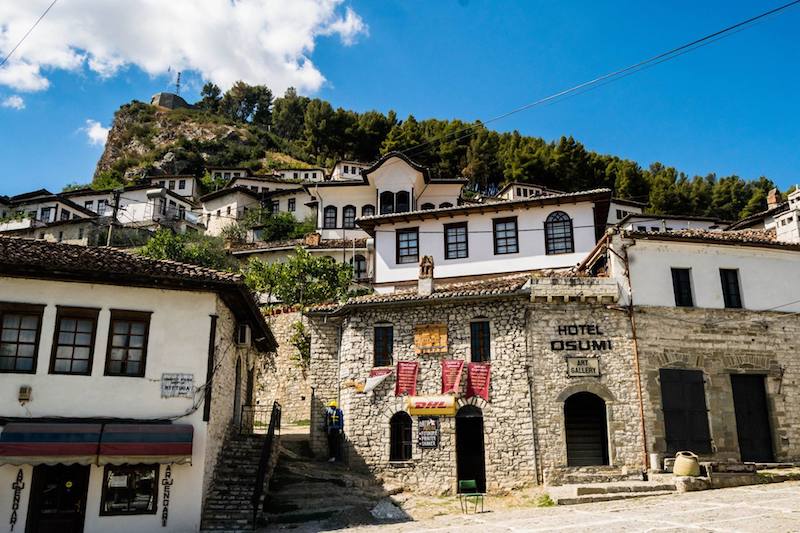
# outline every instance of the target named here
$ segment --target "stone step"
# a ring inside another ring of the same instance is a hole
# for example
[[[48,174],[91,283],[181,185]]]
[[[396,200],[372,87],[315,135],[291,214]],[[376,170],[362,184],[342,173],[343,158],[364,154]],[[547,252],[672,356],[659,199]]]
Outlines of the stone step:
[[[574,497],[562,497],[553,499],[557,505],[574,505],[588,503],[605,502],[647,497],[662,496],[674,494],[676,492],[668,489],[663,491],[641,492],[624,492],[604,494],[591,494]]]
[[[648,492],[673,491],[677,490],[675,483],[656,483],[637,481],[632,482],[616,483],[602,483],[586,485],[581,485],[574,487],[576,496],[588,495],[613,494],[617,493]]]

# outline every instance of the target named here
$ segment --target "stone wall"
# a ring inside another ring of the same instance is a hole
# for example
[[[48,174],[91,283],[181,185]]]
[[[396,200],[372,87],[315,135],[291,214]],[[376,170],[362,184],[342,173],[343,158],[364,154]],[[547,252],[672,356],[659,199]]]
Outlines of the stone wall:
[[[278,343],[278,348],[274,358],[260,359],[258,383],[256,385],[256,405],[269,408],[276,400],[282,405],[282,422],[287,423],[310,419],[311,399],[311,388],[308,376],[308,370],[302,367],[297,350],[292,344],[291,339],[295,331],[293,325],[302,319],[302,314],[295,308],[269,314],[266,319]]]
[[[324,408],[332,400],[339,400],[339,388],[340,381],[338,376],[339,338],[340,322],[332,319],[317,318],[309,320],[309,332],[311,336],[311,343],[310,380],[312,389],[311,410],[310,445],[315,455],[321,458],[327,456],[327,442],[324,430]],[[361,424],[356,420],[350,424]]]
[[[487,490],[493,493],[536,482],[533,437],[527,375],[527,353],[524,298],[456,303],[429,303],[354,311],[343,323],[338,384],[364,383],[373,365],[373,327],[379,322],[392,324],[394,328],[394,363],[411,360],[420,362],[417,395],[436,395],[441,393],[441,359],[470,359],[470,320],[485,316],[490,322],[491,346],[491,383],[489,403],[477,398],[466,399],[466,365],[464,370],[458,402],[459,407],[470,402],[483,410],[485,458]],[[390,419],[396,412],[405,410],[404,398],[394,396],[394,374],[372,392],[362,393],[349,386],[342,387],[340,403],[344,414],[347,439],[347,459],[352,468],[370,471],[385,482],[402,485],[419,492],[436,493],[454,492],[457,483],[454,417],[440,416],[441,435],[439,448],[424,449],[417,446],[417,416],[412,416],[413,440],[412,460],[405,462],[390,462]],[[414,351],[414,326],[427,323],[445,323],[448,331],[448,354],[416,355]],[[326,382],[332,384],[336,382],[332,357],[326,352],[327,367]],[[322,380],[314,373],[317,385],[316,394],[322,399]],[[317,346],[324,343],[321,339],[315,342],[314,364],[319,363]],[[318,446],[325,450],[322,434]],[[335,396],[334,390],[324,396]],[[328,340],[328,348],[335,346]]]
[[[795,314],[739,310],[656,307],[636,309],[637,328],[644,384],[648,441],[651,453],[659,453],[662,459],[666,448],[659,373],[660,368],[682,368],[703,370],[713,454],[710,459],[740,461],[740,455],[730,375],[740,373],[764,375],[775,459],[782,462],[800,460],[800,412],[795,407],[800,404],[800,387],[797,380],[800,375],[800,319]]]

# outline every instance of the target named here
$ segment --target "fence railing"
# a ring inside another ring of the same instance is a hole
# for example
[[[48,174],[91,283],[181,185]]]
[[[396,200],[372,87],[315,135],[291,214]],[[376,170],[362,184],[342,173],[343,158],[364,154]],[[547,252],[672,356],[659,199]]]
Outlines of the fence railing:
[[[239,430],[240,434],[263,434],[267,432],[269,424],[272,418],[272,414],[274,407],[270,407],[255,405],[244,405],[241,409],[241,414]]]
[[[270,415],[266,438],[263,445],[259,462],[254,490],[251,501],[253,510],[253,524],[255,526],[262,495],[272,456],[273,445],[275,437],[275,432],[280,430],[281,422],[281,406],[276,400],[273,404]]]

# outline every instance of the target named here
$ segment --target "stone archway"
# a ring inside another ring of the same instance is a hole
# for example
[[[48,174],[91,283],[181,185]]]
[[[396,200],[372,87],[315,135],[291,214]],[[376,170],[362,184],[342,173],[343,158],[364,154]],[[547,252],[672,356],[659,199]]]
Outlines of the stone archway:
[[[570,395],[564,402],[564,422],[566,442],[567,465],[571,467],[590,466],[600,466],[609,464],[609,451],[606,406],[606,402],[599,396],[591,392],[581,391]]]

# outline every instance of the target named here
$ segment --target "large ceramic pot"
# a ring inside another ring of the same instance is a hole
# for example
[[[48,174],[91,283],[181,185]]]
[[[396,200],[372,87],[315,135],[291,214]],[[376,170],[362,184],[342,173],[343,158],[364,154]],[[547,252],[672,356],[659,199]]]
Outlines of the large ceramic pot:
[[[673,474],[676,476],[692,476],[696,477],[700,475],[700,468],[697,455],[689,451],[680,451],[676,453],[673,469]]]

